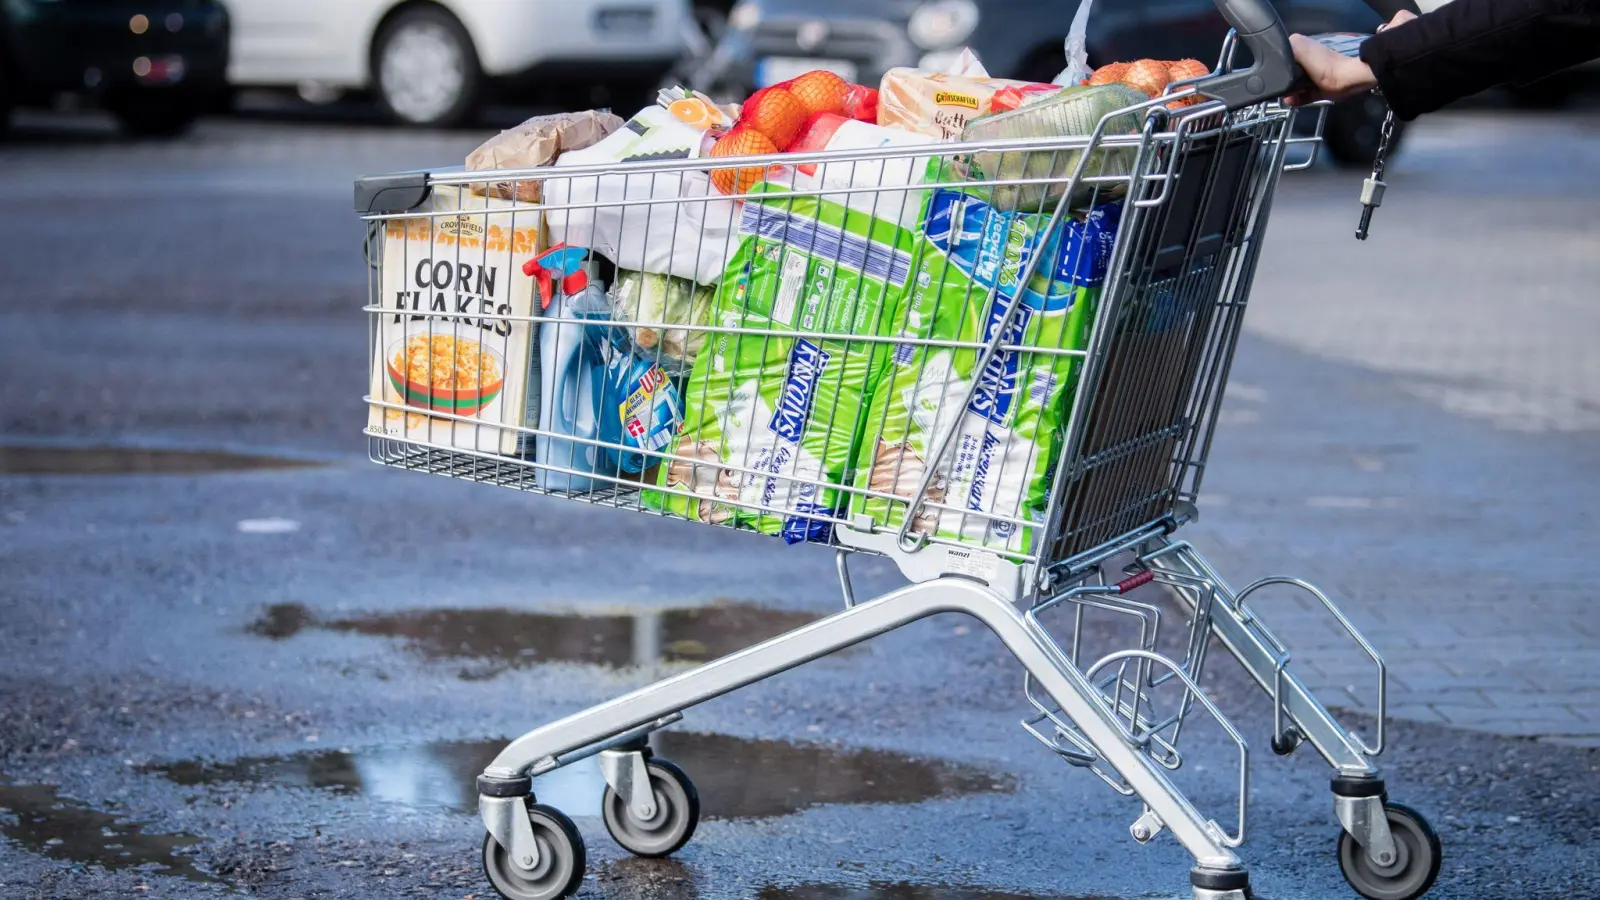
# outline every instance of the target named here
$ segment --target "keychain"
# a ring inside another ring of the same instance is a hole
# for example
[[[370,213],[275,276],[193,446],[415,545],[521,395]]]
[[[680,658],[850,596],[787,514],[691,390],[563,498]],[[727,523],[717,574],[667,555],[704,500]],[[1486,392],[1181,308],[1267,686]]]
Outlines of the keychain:
[[[1375,154],[1371,173],[1363,182],[1360,199],[1363,208],[1355,234],[1358,240],[1366,241],[1374,211],[1381,205],[1387,185],[1382,179],[1384,174],[1387,154],[1392,143],[1396,118],[1392,109],[1387,109],[1381,128],[1379,145]],[[1370,35],[1346,32],[1315,35],[1312,39],[1350,58],[1358,58],[1361,46]],[[1375,87],[1373,93],[1381,98],[1381,94]]]
[[[1363,208],[1356,232],[1357,240],[1367,240],[1372,214],[1381,204],[1387,184],[1382,179],[1386,163],[1386,156],[1392,140],[1395,122],[1395,116],[1392,109],[1388,109],[1381,127],[1380,142],[1374,158],[1373,166],[1369,176],[1363,183],[1360,201]]]

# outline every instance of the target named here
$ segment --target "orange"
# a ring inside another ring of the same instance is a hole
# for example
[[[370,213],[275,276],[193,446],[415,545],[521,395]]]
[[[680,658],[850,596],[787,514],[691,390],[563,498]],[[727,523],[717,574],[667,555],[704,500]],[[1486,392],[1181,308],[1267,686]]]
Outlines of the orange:
[[[1131,64],[1124,62],[1114,62],[1101,67],[1095,70],[1087,81],[1089,85],[1097,85],[1117,83],[1123,78]]]
[[[717,140],[709,154],[714,158],[763,155],[779,152],[777,145],[763,133],[741,125]],[[711,180],[718,190],[725,194],[743,194],[764,177],[765,169],[757,166],[741,168],[722,168],[711,171]]]
[[[810,114],[798,98],[787,89],[774,87],[758,91],[744,105],[741,111],[739,124],[764,134],[781,150],[787,148],[796,138]]]
[[[704,101],[696,97],[689,97],[672,102],[668,108],[669,113],[686,124],[704,130],[722,123],[723,116]]]
[[[1210,70],[1204,63],[1195,59],[1186,59],[1180,61],[1167,63],[1168,75],[1173,83],[1201,78],[1209,74]],[[1165,106],[1170,110],[1178,110],[1204,102],[1205,98],[1196,94],[1180,100],[1170,102]]]
[[[825,70],[813,70],[794,79],[788,83],[787,90],[805,106],[809,115],[816,115],[821,113],[844,114],[851,87],[844,79],[832,72]]]
[[[1142,59],[1132,63],[1120,79],[1121,83],[1125,84],[1141,91],[1152,98],[1162,95],[1171,80],[1165,63],[1151,59]]]
[[[1204,63],[1199,60],[1190,58],[1167,64],[1168,75],[1172,82],[1183,81],[1203,77],[1210,73],[1210,68]]]

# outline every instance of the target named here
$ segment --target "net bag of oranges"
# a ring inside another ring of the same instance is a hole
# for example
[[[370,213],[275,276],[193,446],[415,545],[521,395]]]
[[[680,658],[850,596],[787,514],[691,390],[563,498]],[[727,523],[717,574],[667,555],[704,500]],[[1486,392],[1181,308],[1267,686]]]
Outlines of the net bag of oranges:
[[[875,124],[877,116],[877,90],[853,84],[827,70],[814,70],[790,80],[756,91],[742,106],[734,126],[716,141],[709,154],[713,158],[768,155],[790,150],[821,116],[837,116]],[[712,172],[712,184],[724,194],[744,194],[766,174],[762,167],[719,168]]]

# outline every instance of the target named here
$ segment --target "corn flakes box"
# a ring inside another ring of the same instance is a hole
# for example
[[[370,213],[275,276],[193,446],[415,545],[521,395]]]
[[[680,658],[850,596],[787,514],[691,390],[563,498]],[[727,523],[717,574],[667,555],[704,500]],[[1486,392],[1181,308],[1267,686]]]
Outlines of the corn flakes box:
[[[510,211],[511,203],[453,186],[436,186],[415,217],[380,222],[379,294],[374,301],[382,310],[373,314],[370,396],[385,403],[371,405],[367,433],[376,436],[421,441],[449,448],[510,455],[518,452],[520,426],[537,427],[538,415],[537,339],[537,323],[499,318],[534,314],[537,283],[523,268],[543,250],[542,217],[538,211]]]

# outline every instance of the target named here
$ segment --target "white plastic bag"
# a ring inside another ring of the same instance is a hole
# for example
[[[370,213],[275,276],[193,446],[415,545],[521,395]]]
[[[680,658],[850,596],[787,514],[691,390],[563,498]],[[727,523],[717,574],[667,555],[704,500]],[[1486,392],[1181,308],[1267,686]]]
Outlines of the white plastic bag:
[[[941,74],[970,78],[987,78],[991,77],[985,67],[970,47],[963,47],[957,56],[942,70]]]
[[[1055,85],[1072,86],[1081,84],[1090,74],[1087,60],[1086,35],[1089,18],[1094,0],[1081,0],[1072,22],[1065,43],[1066,68],[1052,81]]]
[[[817,164],[802,164],[791,169],[785,168],[775,180],[779,185],[789,186],[791,177],[796,190],[828,190],[827,199],[871,216],[899,223],[903,228],[916,229],[923,216],[924,191],[899,190],[921,184],[934,156],[896,157]],[[906,147],[937,143],[938,139],[930,135],[870,124],[832,114],[819,115],[790,149],[801,152],[874,149],[885,147]]]
[[[722,276],[727,260],[739,243],[734,233],[738,223],[737,203],[713,189],[706,172],[613,174],[548,178],[545,183],[545,205],[604,204],[570,209],[547,209],[546,221],[552,242],[593,249],[622,269],[677,276],[703,284],[715,284]]]
[[[739,220],[735,201],[713,190],[706,172],[694,170],[682,172],[626,172],[546,178],[543,199],[547,206],[578,204],[579,208],[546,210],[546,221],[552,244],[564,243],[597,251],[622,269],[677,276],[708,285],[718,281],[737,242],[732,236]],[[666,110],[654,105],[643,110],[618,131],[591,148],[562,154],[555,167],[608,164],[651,159],[698,159],[706,134],[673,118]],[[684,199],[695,202],[650,202]]]

